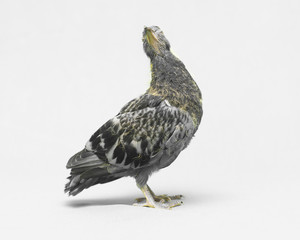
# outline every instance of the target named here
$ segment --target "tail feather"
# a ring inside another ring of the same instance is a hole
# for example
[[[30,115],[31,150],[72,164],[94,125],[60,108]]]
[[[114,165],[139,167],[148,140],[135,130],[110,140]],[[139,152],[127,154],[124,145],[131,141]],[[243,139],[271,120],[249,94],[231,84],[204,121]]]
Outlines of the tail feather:
[[[105,161],[99,158],[94,152],[84,149],[73,156],[72,156],[68,162],[66,167],[71,170],[70,176],[68,177],[69,181],[65,186],[65,192],[70,194],[74,196],[81,192],[81,191],[99,183],[105,183],[113,181],[122,177],[126,176],[128,170],[115,166],[111,165]]]
[[[122,173],[109,173],[106,168],[81,168],[83,169],[75,168],[77,169],[72,169],[71,174],[72,175],[67,178],[69,181],[65,186],[65,193],[70,193],[68,194],[74,196],[76,195],[85,189],[86,189],[92,186],[100,183],[101,184],[113,181],[118,179],[124,176],[124,174]]]
[[[83,190],[90,187],[91,186],[95,185],[97,181],[97,178],[83,179],[79,181],[79,178],[72,178],[69,183],[66,184],[65,190],[66,194],[68,191],[69,195],[75,196]]]

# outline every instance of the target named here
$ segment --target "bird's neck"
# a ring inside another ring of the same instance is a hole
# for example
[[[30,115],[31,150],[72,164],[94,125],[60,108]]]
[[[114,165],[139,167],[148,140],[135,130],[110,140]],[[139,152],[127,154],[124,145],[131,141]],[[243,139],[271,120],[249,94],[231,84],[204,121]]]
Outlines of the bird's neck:
[[[147,93],[163,97],[163,99],[167,99],[171,105],[177,107],[190,113],[193,118],[195,125],[199,125],[201,118],[198,117],[202,114],[202,104],[201,93],[197,85],[194,81],[189,73],[186,69],[183,63],[170,52],[169,52],[163,56],[156,56],[151,59],[151,80],[150,87],[147,91]]]
[[[151,61],[151,86],[155,87],[156,84],[163,82],[172,85],[180,84],[180,83],[183,79],[180,75],[187,73],[187,72],[183,63],[170,52],[168,51],[162,56],[158,55],[152,58]]]

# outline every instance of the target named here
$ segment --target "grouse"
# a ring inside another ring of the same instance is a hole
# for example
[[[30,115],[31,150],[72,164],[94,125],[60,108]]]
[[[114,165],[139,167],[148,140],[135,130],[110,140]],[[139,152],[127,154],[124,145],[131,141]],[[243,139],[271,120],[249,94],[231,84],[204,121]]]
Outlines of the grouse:
[[[109,120],[94,133],[86,144],[84,149],[70,158],[66,167],[71,170],[68,182],[65,186],[65,191],[74,196],[83,190],[97,184],[101,184],[109,182],[128,176],[135,178],[137,185],[146,197],[137,199],[134,205],[169,209],[182,204],[182,195],[169,196],[165,195],[156,196],[147,184],[148,178],[152,173],[168,166],[176,159],[181,151],[187,147],[198,128],[203,114],[202,105],[202,96],[199,88],[183,64],[170,50],[170,43],[158,26],[144,27],[143,36],[143,48],[151,63],[151,81],[150,86],[143,95],[132,100],[125,105],[116,116]]]

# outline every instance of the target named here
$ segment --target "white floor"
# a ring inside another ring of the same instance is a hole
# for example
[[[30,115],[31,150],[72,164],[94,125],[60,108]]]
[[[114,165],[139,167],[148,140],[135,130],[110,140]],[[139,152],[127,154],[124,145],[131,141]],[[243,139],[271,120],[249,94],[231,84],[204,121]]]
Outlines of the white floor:
[[[97,239],[101,238],[114,239],[124,238],[137,239],[152,239],[158,237],[177,239],[182,237],[195,236],[206,239],[299,239],[300,214],[299,201],[299,171],[294,168],[282,168],[276,167],[269,170],[236,173],[234,167],[216,166],[207,159],[201,162],[201,158],[190,158],[192,154],[187,150],[173,166],[154,175],[149,182],[150,186],[158,193],[181,194],[185,196],[184,205],[170,210],[151,209],[132,206],[134,198],[142,196],[133,179],[127,178],[108,184],[95,186],[75,197],[68,198],[63,192],[63,183],[68,171],[62,172],[63,166],[55,172],[53,167],[48,171],[42,167],[40,173],[25,171],[29,174],[37,176],[30,181],[25,178],[14,177],[8,178],[3,191],[2,204],[1,219],[1,234],[7,239],[29,238],[34,239]],[[187,160],[194,167],[190,168],[186,164]],[[191,150],[196,148],[194,143]]]

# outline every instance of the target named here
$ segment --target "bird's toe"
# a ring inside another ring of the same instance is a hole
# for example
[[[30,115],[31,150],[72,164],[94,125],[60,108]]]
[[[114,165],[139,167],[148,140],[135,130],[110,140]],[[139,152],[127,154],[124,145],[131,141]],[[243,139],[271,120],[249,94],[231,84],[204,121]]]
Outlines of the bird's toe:
[[[152,203],[148,202],[145,198],[140,198],[136,199],[136,200],[133,205],[134,206],[146,207],[155,208],[167,209],[171,209],[178,206],[182,205],[183,203],[184,202],[179,199],[176,199],[172,198],[173,196],[171,197],[167,197],[171,199],[167,201],[166,202],[165,198],[160,200],[161,201],[156,201]]]
[[[154,196],[155,201],[164,203],[165,202],[169,202],[173,200],[181,200],[183,199],[183,195],[179,195],[169,196],[165,194],[162,195]]]

